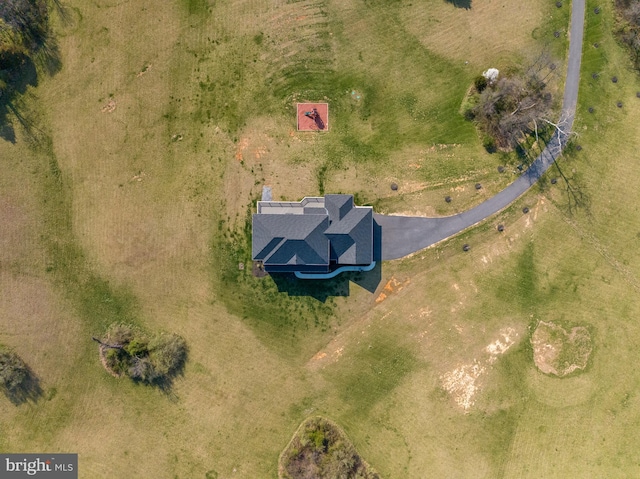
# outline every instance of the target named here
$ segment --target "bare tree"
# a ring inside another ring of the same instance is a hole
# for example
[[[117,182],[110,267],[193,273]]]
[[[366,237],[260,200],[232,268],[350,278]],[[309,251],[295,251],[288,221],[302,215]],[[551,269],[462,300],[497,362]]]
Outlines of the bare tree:
[[[623,43],[628,47],[635,68],[640,71],[640,0],[616,0],[615,5],[621,17],[621,21],[618,30],[618,36]]]
[[[552,95],[546,90],[547,81],[550,76],[554,75],[555,67],[548,52],[543,52],[519,75],[503,76],[483,90],[479,97],[478,104],[472,109],[472,116],[483,131],[493,139],[499,148],[506,150],[514,149],[530,134],[534,133],[538,135],[539,120],[549,115],[553,101]]]
[[[91,337],[109,352],[105,356],[108,367],[117,372],[126,374],[133,380],[155,385],[165,389],[170,388],[173,379],[182,372],[187,358],[188,350],[186,343],[183,338],[177,335],[163,333],[151,335],[137,326],[121,323],[114,323],[108,329],[103,338]]]

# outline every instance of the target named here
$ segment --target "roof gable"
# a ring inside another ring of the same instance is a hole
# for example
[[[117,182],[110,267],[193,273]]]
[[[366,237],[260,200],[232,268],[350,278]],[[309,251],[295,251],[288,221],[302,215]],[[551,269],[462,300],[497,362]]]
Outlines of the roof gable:
[[[331,223],[342,220],[354,207],[352,195],[338,194],[330,194],[325,196],[325,207],[328,213],[330,222]]]
[[[338,264],[370,264],[373,260],[373,219],[372,208],[352,208],[342,221],[334,222],[327,229],[325,233],[329,238],[332,246],[332,259],[336,260]]]
[[[373,261],[373,212],[371,207],[354,207],[352,195],[328,195],[324,198],[315,198],[317,206],[307,207],[308,198],[299,203],[282,203],[283,207],[277,202],[269,203],[269,212],[254,214],[252,226],[253,230],[252,255],[254,260],[262,261],[266,268],[272,266],[274,270],[298,270],[303,272],[306,268],[329,267],[330,261],[346,265],[369,264]]]
[[[326,215],[290,215],[268,214],[255,214],[253,218],[253,238],[252,251],[254,259],[262,261],[266,264],[292,264],[312,264],[316,265],[329,263],[329,247],[328,240],[323,234],[328,225],[328,219]]]

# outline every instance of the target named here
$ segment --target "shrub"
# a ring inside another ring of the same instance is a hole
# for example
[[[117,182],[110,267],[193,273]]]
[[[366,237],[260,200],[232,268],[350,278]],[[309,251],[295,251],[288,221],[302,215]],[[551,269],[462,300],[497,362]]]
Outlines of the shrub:
[[[494,76],[489,77],[488,71],[475,78],[473,88],[478,93],[470,96],[464,101],[461,110],[466,119],[473,120],[484,135],[492,138],[493,142],[485,139],[485,148],[491,152],[498,150],[512,151],[530,134],[537,130],[551,112],[553,99],[547,88],[547,81],[557,75],[556,66],[547,52],[542,52],[535,60],[520,72],[508,67],[503,74],[497,77],[497,69]]]
[[[131,356],[145,355],[149,349],[147,342],[144,338],[134,338],[128,342],[124,349],[127,353]]]
[[[629,50],[635,68],[640,71],[640,0],[616,0],[615,4],[620,17],[618,30],[617,34],[619,39]]]
[[[29,368],[17,354],[5,348],[0,348],[0,386],[9,392],[18,391],[29,377]]]
[[[174,334],[162,334],[155,338],[149,348],[150,354],[156,369],[160,375],[174,375],[182,370],[187,357],[187,345],[183,338]]]
[[[19,405],[28,401],[36,401],[42,396],[43,391],[40,386],[38,377],[34,374],[25,362],[14,352],[1,345],[0,346],[0,391],[15,405]]]
[[[495,139],[489,136],[485,136],[483,140],[483,147],[485,148],[488,153],[495,153],[497,150],[496,142]]]
[[[474,85],[475,89],[478,93],[482,93],[487,87],[488,85],[488,81],[486,77],[482,75],[478,75],[474,80]]]
[[[281,457],[281,477],[288,479],[305,479],[309,478],[320,479],[338,478],[351,479],[379,479],[379,475],[361,459],[356,450],[336,425],[321,417],[315,417],[304,422]]]
[[[475,119],[475,107],[477,106],[479,99],[479,94],[471,94],[466,96],[461,105],[460,112],[464,118],[470,121]]]
[[[132,325],[116,323],[110,326],[101,342],[102,346],[106,348],[105,360],[108,367],[118,374],[125,374],[134,380],[149,384],[164,385],[169,385],[174,377],[181,372],[186,361],[188,352],[186,342],[179,335],[162,333],[152,336],[145,331]]]

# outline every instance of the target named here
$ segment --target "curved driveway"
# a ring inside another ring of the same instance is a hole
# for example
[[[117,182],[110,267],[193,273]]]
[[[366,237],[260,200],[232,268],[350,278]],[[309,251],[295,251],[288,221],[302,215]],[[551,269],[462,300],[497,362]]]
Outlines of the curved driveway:
[[[568,138],[568,134],[571,130],[576,111],[582,50],[585,10],[585,0],[572,0],[569,53],[563,103],[559,124],[565,133],[556,132],[545,149],[522,175],[506,188],[491,198],[471,209],[453,216],[436,218],[395,216],[375,214],[375,220],[382,228],[382,260],[398,259],[425,248],[454,235],[480,222],[506,207],[527,191],[548,169],[560,154]]]

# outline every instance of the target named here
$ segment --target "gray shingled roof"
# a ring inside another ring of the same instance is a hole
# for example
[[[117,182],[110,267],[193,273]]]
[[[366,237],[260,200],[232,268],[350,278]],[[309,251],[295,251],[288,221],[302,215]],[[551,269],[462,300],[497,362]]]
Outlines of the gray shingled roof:
[[[335,221],[326,229],[325,234],[329,237],[331,244],[332,259],[336,259],[338,264],[370,264],[373,260],[373,242],[372,238],[373,216],[371,208],[353,208],[339,221]]]
[[[355,208],[352,195],[326,195],[324,199],[324,207],[304,208],[303,214],[283,213],[266,213],[253,215],[253,234],[252,255],[254,260],[262,261],[266,268],[286,270],[300,266],[300,271],[304,271],[304,267],[324,266],[328,269],[331,259],[340,265],[370,264],[373,260],[373,208]]]
[[[353,197],[352,195],[338,194],[329,194],[325,196],[325,207],[329,215],[330,222],[340,221],[354,206]]]
[[[254,214],[253,219],[253,236],[252,255],[255,260],[263,261],[264,265],[275,264],[324,265],[329,263],[329,245],[324,233],[328,225],[328,217],[324,215],[312,214],[302,215]]]

